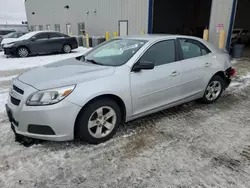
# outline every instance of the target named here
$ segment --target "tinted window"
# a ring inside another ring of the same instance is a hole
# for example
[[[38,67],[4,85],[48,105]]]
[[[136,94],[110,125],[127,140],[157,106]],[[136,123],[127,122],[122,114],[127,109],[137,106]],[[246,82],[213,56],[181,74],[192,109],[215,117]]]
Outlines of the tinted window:
[[[183,58],[184,59],[188,59],[197,57],[201,56],[206,55],[211,52],[203,45],[203,44],[198,41],[191,39],[179,39],[182,52]]]
[[[163,41],[153,45],[146,53],[142,56],[141,61],[148,61],[152,62],[157,66],[169,63],[176,61],[175,50],[175,44],[174,40],[166,40],[168,41]]]
[[[50,33],[49,36],[49,38],[58,38],[62,37],[60,34],[56,33]]]
[[[48,39],[48,34],[46,33],[43,33],[36,35],[36,39],[39,40],[44,39]]]
[[[60,34],[61,36],[67,38],[69,38],[69,36],[65,34],[61,33]]]

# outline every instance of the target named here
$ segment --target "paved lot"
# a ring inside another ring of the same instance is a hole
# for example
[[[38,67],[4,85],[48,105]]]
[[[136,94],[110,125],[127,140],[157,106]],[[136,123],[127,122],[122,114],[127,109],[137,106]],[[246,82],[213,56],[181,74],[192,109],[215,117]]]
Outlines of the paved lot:
[[[211,105],[204,105],[197,102],[193,102],[157,113],[134,121],[121,126],[115,138],[103,144],[95,146],[86,144],[78,141],[61,143],[49,142],[44,142],[27,147],[15,142],[13,134],[10,130],[10,126],[4,113],[0,113],[0,187],[17,187],[24,188],[37,187],[41,188],[48,187],[66,188],[71,187],[121,188],[136,187],[140,188],[153,187],[159,188],[172,187],[180,188],[197,187],[249,187],[250,177],[250,96],[250,68],[248,59],[243,59],[234,65],[238,70],[239,74],[235,79],[232,85],[216,103]]]

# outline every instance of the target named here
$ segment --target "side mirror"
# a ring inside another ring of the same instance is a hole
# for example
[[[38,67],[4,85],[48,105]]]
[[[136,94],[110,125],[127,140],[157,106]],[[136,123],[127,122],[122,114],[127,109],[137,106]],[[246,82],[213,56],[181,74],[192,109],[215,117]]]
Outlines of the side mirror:
[[[153,62],[147,61],[139,61],[139,62],[135,64],[132,70],[134,72],[138,72],[142,70],[147,70],[154,69],[154,65],[155,66]]]
[[[32,38],[29,40],[34,41],[37,39],[35,37],[30,37]]]

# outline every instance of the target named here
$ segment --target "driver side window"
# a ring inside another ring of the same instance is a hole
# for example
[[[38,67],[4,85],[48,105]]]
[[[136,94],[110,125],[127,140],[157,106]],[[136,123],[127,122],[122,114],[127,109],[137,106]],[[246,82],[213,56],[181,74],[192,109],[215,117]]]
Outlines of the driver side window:
[[[176,61],[175,46],[175,41],[173,40],[165,40],[167,41],[162,41],[155,44],[147,50],[143,56],[141,57],[140,61],[146,61],[153,62],[155,66],[158,66],[174,62]]]

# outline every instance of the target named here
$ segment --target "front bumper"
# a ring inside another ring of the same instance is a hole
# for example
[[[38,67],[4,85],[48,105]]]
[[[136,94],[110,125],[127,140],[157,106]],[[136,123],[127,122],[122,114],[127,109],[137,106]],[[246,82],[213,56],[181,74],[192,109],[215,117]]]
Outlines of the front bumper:
[[[45,106],[26,106],[25,102],[30,94],[37,90],[19,81],[15,80],[13,85],[25,91],[20,100],[19,95],[20,94],[11,89],[10,95],[6,109],[13,129],[16,134],[38,139],[44,140],[59,141],[66,141],[74,139],[74,126],[77,115],[81,109],[81,107],[68,101],[65,99],[57,104]],[[19,105],[13,103],[13,97],[20,101]]]
[[[16,55],[15,50],[13,47],[11,48],[3,48],[5,56],[6,55]]]

